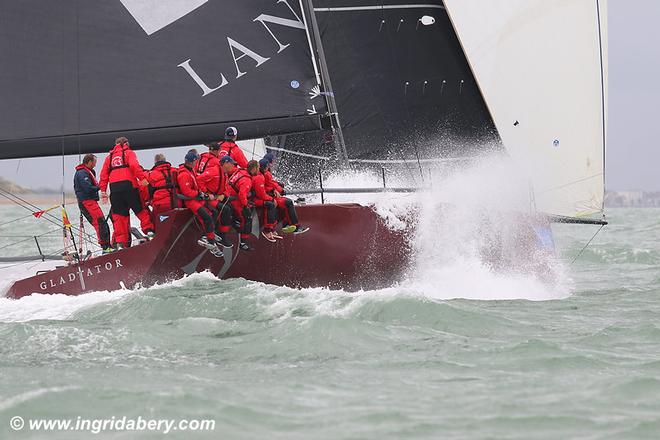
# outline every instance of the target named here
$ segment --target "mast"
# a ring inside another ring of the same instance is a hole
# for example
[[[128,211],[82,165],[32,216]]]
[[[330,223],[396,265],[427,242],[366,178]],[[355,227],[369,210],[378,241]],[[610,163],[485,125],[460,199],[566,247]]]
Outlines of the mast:
[[[333,133],[333,138],[338,159],[339,159],[343,165],[348,165],[348,157],[344,138],[334,94],[328,69],[325,55],[312,0],[300,0],[301,7],[307,28],[313,38],[313,46],[315,46],[324,93],[330,117],[331,126]],[[309,44],[312,45],[311,39]]]

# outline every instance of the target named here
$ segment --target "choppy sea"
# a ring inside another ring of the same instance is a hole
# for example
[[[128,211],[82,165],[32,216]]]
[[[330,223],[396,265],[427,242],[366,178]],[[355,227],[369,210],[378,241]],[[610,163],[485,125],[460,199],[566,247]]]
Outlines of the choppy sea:
[[[609,211],[609,223],[574,263],[570,264],[596,230],[593,226],[553,226],[562,272],[562,281],[548,285],[525,273],[496,274],[477,261],[461,260],[436,265],[434,273],[412,278],[388,289],[352,293],[321,288],[297,290],[238,279],[222,281],[203,273],[165,285],[132,291],[98,292],[76,297],[35,295],[18,300],[0,298],[0,439],[157,438],[212,439],[609,439],[660,438],[660,209],[617,209]],[[73,431],[28,430],[27,423],[33,419],[108,419],[112,418],[207,419],[216,423],[212,431]],[[31,217],[0,228],[2,235],[26,235],[26,242],[0,250],[3,255],[34,253],[34,241],[28,238],[39,230]],[[0,269],[3,284],[31,271],[33,266],[20,265]],[[0,208],[0,223],[28,214],[6,206]],[[27,425],[16,431],[9,421],[19,415]]]

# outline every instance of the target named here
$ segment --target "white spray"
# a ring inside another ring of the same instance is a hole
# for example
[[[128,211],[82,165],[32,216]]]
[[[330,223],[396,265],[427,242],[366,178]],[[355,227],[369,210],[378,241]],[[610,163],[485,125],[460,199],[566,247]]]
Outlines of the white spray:
[[[471,166],[450,170],[444,168],[431,176],[434,185],[428,190],[412,194],[334,194],[325,196],[328,202],[355,202],[373,206],[376,212],[384,218],[388,226],[395,230],[403,230],[411,220],[416,224],[410,240],[414,253],[414,262],[404,283],[399,287],[409,293],[440,299],[463,298],[487,300],[506,299],[546,300],[564,298],[569,294],[568,284],[560,263],[546,252],[520,239],[520,230],[534,233],[524,216],[534,211],[528,180],[522,177],[512,162],[500,155],[483,158]],[[382,186],[382,177],[376,172],[354,172],[331,175],[325,181],[326,187],[338,188],[353,187],[376,188]],[[411,182],[401,177],[388,177],[388,187],[411,186]]]

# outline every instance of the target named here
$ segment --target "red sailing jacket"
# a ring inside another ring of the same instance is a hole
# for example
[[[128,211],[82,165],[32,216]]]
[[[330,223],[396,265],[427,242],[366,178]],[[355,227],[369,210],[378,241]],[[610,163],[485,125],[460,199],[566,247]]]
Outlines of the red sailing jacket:
[[[210,153],[203,153],[200,157],[197,167],[197,180],[201,191],[217,195],[224,194],[226,195],[226,175],[221,168],[219,160],[216,156]]]
[[[248,160],[246,158],[242,150],[235,142],[231,141],[223,141],[220,145],[220,152],[219,157],[230,156],[242,169],[247,169]]]
[[[267,192],[273,192],[271,191],[276,190],[280,193],[284,192],[283,191],[283,187],[273,178],[271,171],[267,169],[263,174],[264,175],[265,183],[265,188]]]
[[[177,180],[179,193],[188,198],[193,199],[199,197],[200,190],[194,172],[183,164],[177,169]]]
[[[127,145],[115,145],[105,160],[100,175],[100,187],[101,191],[106,192],[109,183],[111,185],[115,183],[126,181],[130,182],[133,187],[138,187],[138,180],[142,180],[146,178],[145,174],[139,163],[136,155]]]
[[[246,207],[248,204],[248,198],[252,185],[252,181],[251,177],[247,171],[243,169],[235,168],[233,173],[229,176],[227,188],[229,196],[233,196],[236,197],[236,202],[242,207]]]
[[[252,181],[252,186],[255,200],[266,201],[270,201],[274,198],[268,194],[267,195],[265,184],[265,177],[262,173],[258,173],[252,177],[251,175]]]
[[[166,206],[172,208],[179,206],[175,194],[175,190],[177,182],[177,170],[171,166],[170,162],[161,161],[156,163],[154,167],[149,172],[147,178],[149,182],[149,189],[153,206]]]

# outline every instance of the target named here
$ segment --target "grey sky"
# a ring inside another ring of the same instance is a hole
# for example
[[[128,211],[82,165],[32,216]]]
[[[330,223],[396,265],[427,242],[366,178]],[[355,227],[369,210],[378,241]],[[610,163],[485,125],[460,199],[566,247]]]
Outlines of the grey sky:
[[[609,137],[606,174],[606,185],[608,189],[633,189],[660,190],[660,145],[657,138],[660,98],[660,28],[658,24],[660,17],[660,0],[609,0],[609,116],[608,133]],[[27,187],[60,187],[62,180],[62,158],[38,158],[0,161],[0,175]],[[189,147],[164,150],[170,162],[178,164]],[[78,157],[65,158],[65,184],[71,187],[72,173]],[[152,164],[155,151],[138,152],[141,161],[146,168]]]
[[[660,0],[609,0],[609,114],[608,133],[609,139],[606,172],[606,185],[608,189],[633,189],[660,190],[660,145],[658,141],[660,93],[660,28],[658,24],[660,17]]]

